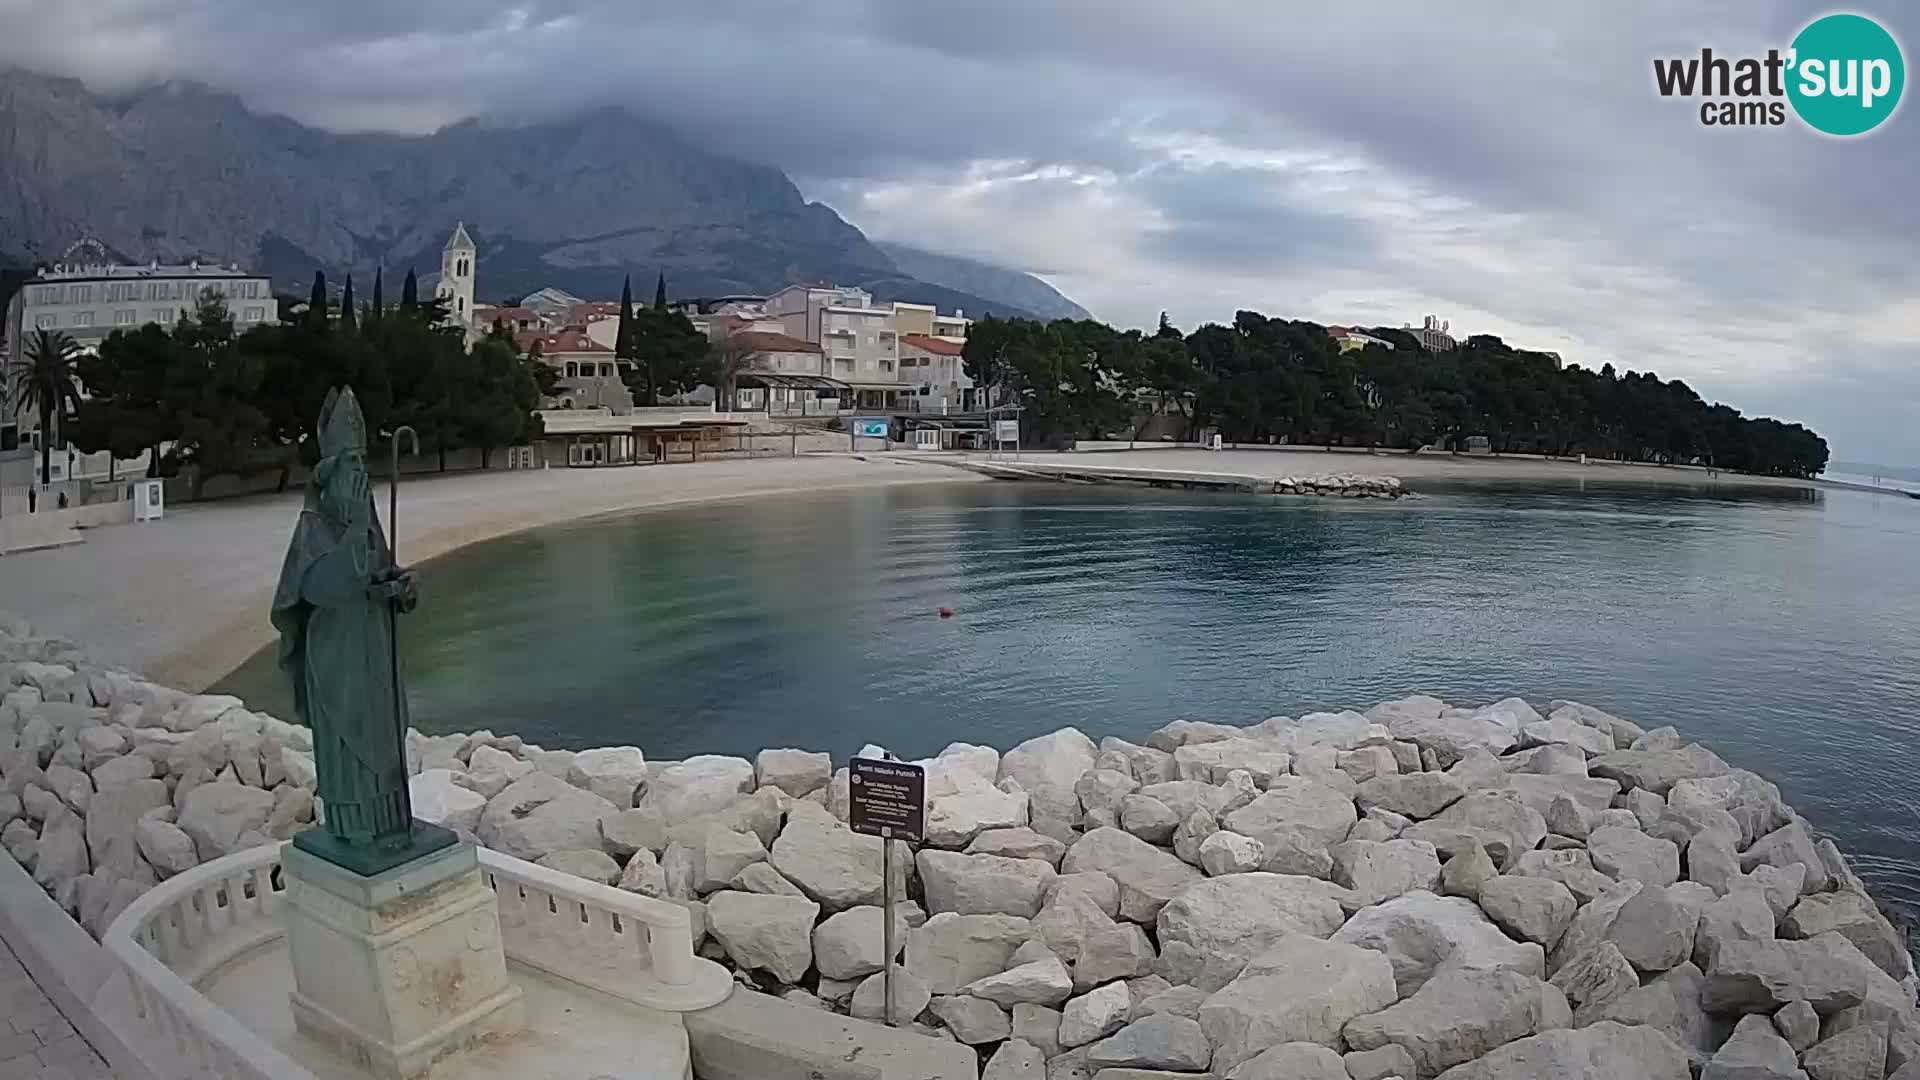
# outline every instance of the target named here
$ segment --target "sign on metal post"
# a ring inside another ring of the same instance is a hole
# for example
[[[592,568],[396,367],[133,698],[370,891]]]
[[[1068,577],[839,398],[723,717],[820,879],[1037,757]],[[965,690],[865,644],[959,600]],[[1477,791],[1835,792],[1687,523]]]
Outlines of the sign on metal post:
[[[922,766],[904,762],[856,757],[849,761],[849,826],[854,832],[882,838],[883,914],[883,977],[884,1021],[890,1026],[895,1025],[893,985],[895,900],[891,862],[893,841],[922,842],[925,829],[925,772]]]
[[[884,440],[888,438],[888,421],[884,418],[864,418],[856,421],[858,437],[879,439]]]
[[[1017,443],[1019,439],[1019,423],[1018,419],[1008,420],[994,420],[994,438],[997,443]]]

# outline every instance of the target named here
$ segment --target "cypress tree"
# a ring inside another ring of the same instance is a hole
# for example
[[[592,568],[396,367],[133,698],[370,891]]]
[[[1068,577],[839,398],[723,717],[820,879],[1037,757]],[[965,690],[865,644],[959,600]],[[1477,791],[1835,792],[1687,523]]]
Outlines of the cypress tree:
[[[357,319],[353,287],[353,278],[349,272],[343,289],[339,322],[342,329],[350,331],[357,329]]]
[[[310,319],[322,324],[326,321],[328,309],[326,280],[323,271],[316,270],[309,298],[308,315]]]
[[[664,277],[665,272],[661,271],[657,279],[655,296],[653,305],[656,310],[664,311],[667,306],[667,289]]]
[[[614,349],[616,357],[620,359],[633,359],[633,315],[630,274],[623,280],[619,318]]]
[[[383,269],[377,266],[368,315],[368,324],[377,322],[384,311],[383,290]]]
[[[416,276],[414,270],[409,268],[403,283],[403,288],[400,306],[402,311],[411,312],[418,307],[418,289]]]

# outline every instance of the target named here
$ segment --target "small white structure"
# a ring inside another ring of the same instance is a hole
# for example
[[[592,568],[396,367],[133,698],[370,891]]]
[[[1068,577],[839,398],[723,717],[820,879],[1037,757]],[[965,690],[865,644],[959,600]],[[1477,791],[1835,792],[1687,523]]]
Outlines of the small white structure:
[[[157,479],[141,479],[133,482],[133,521],[144,522],[159,520],[164,516],[164,483]]]
[[[451,322],[472,328],[474,313],[476,247],[464,228],[464,222],[458,222],[443,251],[440,275],[435,294],[446,303]]]

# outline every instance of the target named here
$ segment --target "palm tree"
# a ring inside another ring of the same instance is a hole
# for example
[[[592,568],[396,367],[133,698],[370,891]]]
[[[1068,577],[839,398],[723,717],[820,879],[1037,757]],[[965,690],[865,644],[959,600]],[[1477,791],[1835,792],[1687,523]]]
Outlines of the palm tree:
[[[16,412],[31,408],[37,409],[41,436],[41,485],[49,485],[54,416],[64,416],[79,405],[80,385],[75,369],[75,361],[81,353],[81,347],[66,333],[42,329],[36,331],[27,339],[22,351],[24,356],[12,365],[11,396]]]

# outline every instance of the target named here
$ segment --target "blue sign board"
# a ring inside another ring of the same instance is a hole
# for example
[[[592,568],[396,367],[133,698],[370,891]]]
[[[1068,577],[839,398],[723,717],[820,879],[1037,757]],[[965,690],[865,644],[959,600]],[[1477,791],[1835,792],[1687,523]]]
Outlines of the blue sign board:
[[[886,439],[888,435],[888,421],[883,418],[862,418],[854,421],[856,436],[863,438]]]

